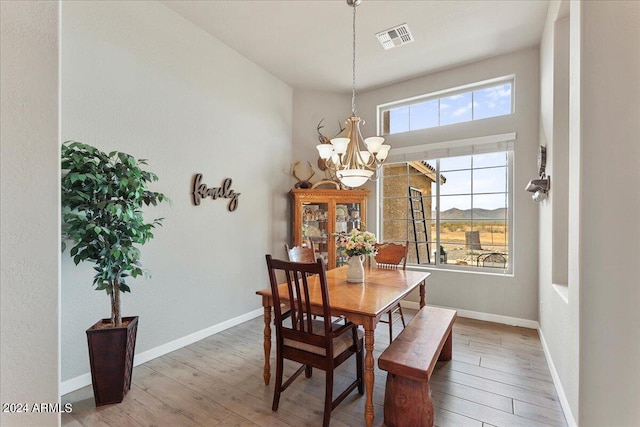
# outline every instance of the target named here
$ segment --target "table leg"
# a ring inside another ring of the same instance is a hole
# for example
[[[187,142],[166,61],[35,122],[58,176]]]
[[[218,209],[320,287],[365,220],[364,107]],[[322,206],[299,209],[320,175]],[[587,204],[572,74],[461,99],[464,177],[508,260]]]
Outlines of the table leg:
[[[264,349],[264,358],[265,358],[263,375],[264,379],[265,385],[268,385],[270,381],[270,361],[271,339],[271,329],[270,325],[271,321],[271,306],[266,303],[263,303],[264,309],[264,341],[263,345]]]
[[[420,308],[424,307],[426,305],[425,292],[425,281],[422,281],[419,288],[420,296]]]
[[[374,348],[374,341],[375,323],[372,318],[364,324],[365,332],[365,373],[364,375],[366,399],[365,404],[365,422],[367,427],[371,427],[373,425],[374,415],[373,398],[374,382],[375,377],[374,370],[375,369],[373,352]]]

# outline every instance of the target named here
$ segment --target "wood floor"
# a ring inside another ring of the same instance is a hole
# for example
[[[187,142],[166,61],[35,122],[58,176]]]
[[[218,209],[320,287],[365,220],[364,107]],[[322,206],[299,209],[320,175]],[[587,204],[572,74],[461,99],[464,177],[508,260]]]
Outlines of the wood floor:
[[[257,318],[134,368],[132,389],[122,403],[98,408],[94,406],[92,390],[90,386],[63,396],[62,403],[73,403],[73,412],[62,416],[62,426],[230,426],[321,426],[324,394],[324,372],[315,369],[311,379],[300,377],[282,394],[279,410],[272,413],[273,377],[270,386],[265,386],[263,380],[262,318]],[[467,319],[458,318],[454,327],[453,361],[438,363],[431,382],[436,425],[440,427],[468,427],[567,426],[550,375],[537,332],[533,330]],[[364,424],[364,398],[354,392],[332,413],[331,426],[360,426]],[[374,394],[375,418],[374,425],[383,426],[383,408],[385,373],[376,369]],[[355,372],[355,360],[350,360],[338,369],[335,381],[335,394],[339,393]],[[389,342],[387,325],[381,323],[376,330],[376,359]],[[295,371],[295,364],[285,362],[285,376]],[[402,329],[401,324],[396,324],[397,333]],[[274,365],[272,348],[272,375]]]

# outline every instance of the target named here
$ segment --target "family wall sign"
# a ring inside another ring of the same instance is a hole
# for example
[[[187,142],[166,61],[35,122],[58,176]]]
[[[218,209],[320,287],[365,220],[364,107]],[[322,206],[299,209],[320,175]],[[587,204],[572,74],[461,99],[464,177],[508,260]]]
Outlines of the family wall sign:
[[[196,206],[200,205],[201,199],[210,197],[213,201],[220,198],[229,199],[227,206],[227,210],[231,212],[235,211],[238,206],[238,199],[241,193],[237,193],[231,188],[232,184],[232,178],[225,178],[219,187],[209,187],[204,183],[202,181],[202,174],[199,173],[194,175],[193,179],[192,192],[193,202]]]

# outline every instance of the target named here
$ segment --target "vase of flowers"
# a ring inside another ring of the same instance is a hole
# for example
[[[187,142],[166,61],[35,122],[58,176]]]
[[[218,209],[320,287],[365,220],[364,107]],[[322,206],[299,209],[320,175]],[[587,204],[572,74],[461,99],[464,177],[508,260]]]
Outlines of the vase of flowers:
[[[347,282],[354,283],[364,283],[364,268],[363,263],[365,256],[374,256],[377,250],[375,246],[376,238],[373,233],[366,231],[361,231],[357,229],[353,229],[350,233],[342,232],[336,234],[336,243],[338,251],[350,257],[348,263],[347,278]]]

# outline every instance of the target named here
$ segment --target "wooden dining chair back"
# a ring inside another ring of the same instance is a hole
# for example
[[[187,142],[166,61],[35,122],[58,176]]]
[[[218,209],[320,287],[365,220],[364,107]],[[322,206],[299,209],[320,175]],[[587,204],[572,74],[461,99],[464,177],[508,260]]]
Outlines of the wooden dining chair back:
[[[285,247],[288,257],[289,261],[293,262],[297,262],[312,263],[316,261],[316,256],[313,241],[304,241],[301,246],[296,246],[290,247],[285,243]]]
[[[404,245],[393,243],[376,243],[377,254],[375,256],[375,260],[378,268],[391,269],[399,269],[406,270],[406,261],[408,249],[408,242]]]
[[[266,259],[271,287],[275,315],[276,343],[276,378],[272,410],[277,411],[281,393],[304,371],[307,377],[312,376],[312,368],[317,368],[326,372],[325,400],[323,422],[324,427],[329,425],[331,411],[350,393],[357,387],[360,394],[364,394],[363,371],[363,333],[354,323],[337,324],[331,322],[331,310],[326,277],[326,267],[322,259],[309,263],[292,262],[274,259],[270,255],[266,255]],[[333,396],[334,369],[352,356],[356,355],[356,378],[334,401]],[[284,358],[303,365],[283,384],[283,369]],[[286,276],[286,285],[278,286],[277,274]],[[322,314],[322,320],[313,319],[313,314]],[[310,305],[312,298],[316,301],[315,306]]]
[[[377,252],[374,258],[376,263],[376,268],[399,270],[397,269],[406,270],[406,266],[408,249],[408,240],[404,245],[393,243],[376,243]],[[381,319],[380,322],[389,324],[389,341],[393,342],[393,323],[400,319],[404,328],[406,324],[400,303],[397,303],[394,307],[387,311],[387,319]],[[393,316],[399,314],[394,318]]]

